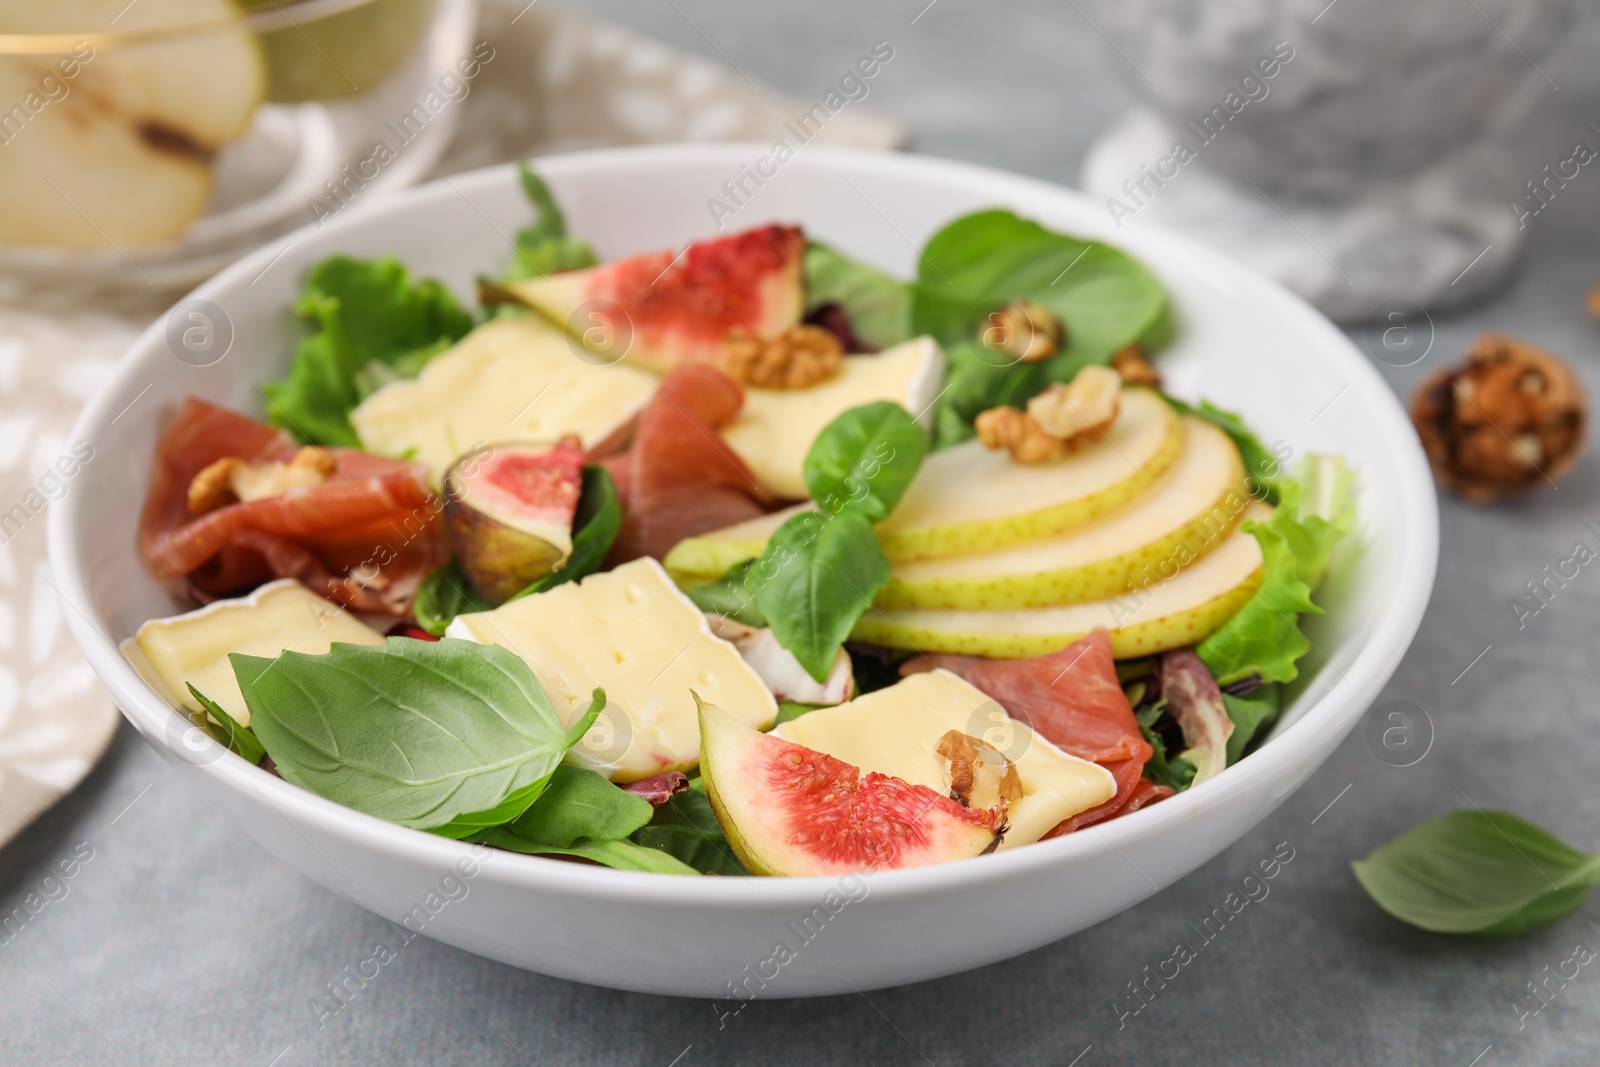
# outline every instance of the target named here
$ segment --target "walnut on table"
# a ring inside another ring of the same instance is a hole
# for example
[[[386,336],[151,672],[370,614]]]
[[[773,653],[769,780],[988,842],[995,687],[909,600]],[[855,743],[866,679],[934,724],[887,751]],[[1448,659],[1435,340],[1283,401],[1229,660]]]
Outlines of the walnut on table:
[[[1554,483],[1575,465],[1585,441],[1586,399],[1576,374],[1561,359],[1511,337],[1484,333],[1475,342],[1464,365],[1442,369],[1423,381],[1413,396],[1411,416],[1438,481],[1471,503],[1486,504]]]

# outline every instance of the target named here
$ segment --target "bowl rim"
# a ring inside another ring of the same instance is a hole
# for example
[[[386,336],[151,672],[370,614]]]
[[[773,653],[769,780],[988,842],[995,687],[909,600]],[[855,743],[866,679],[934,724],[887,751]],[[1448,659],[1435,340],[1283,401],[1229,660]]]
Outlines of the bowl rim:
[[[1043,869],[1118,852],[1156,891],[1160,890],[1128,857],[1126,849],[1167,834],[1199,813],[1265,788],[1278,798],[1296,790],[1316,768],[1318,747],[1344,736],[1385,685],[1412,642],[1430,598],[1438,556],[1438,514],[1432,476],[1400,402],[1375,368],[1331,322],[1290,291],[1184,236],[1146,226],[1139,242],[1153,241],[1204,261],[1241,290],[1241,298],[1269,301],[1326,339],[1354,386],[1372,400],[1371,429],[1389,445],[1391,477],[1400,490],[1398,579],[1358,653],[1316,702],[1274,732],[1270,744],[1216,777],[1156,805],[1094,826],[1095,834],[1076,833],[971,860],[869,874],[874,897],[894,900],[956,892],[981,882],[1036,875]],[[505,886],[683,908],[780,907],[813,903],[843,876],[692,879],[580,865],[534,856],[497,852],[486,867]],[[196,769],[253,804],[252,792],[292,825],[300,820],[332,838],[350,837],[391,857],[443,870],[472,856],[475,845],[395,825],[317,796],[225,753]],[[144,682],[92,615],[84,575],[72,544],[81,493],[69,493],[48,508],[49,559],[70,630],[124,714],[150,744],[176,752],[166,726],[177,713]],[[294,231],[239,259],[182,299],[211,298],[247,285],[295,242],[312,241],[331,255],[344,231],[377,215],[425,217],[427,201],[515,182],[518,163],[507,163],[444,178],[362,205],[325,224]],[[964,185],[979,184],[999,203],[1046,199],[1089,205],[1086,195],[1041,180],[956,160],[811,145],[791,166],[831,168],[892,178],[945,179]],[[652,165],[743,162],[768,146],[736,142],[611,148],[543,156],[532,161],[546,176],[620,167],[647,173]],[[70,439],[93,442],[125,387],[164,345],[164,317],[153,322],[131,345],[75,422]]]

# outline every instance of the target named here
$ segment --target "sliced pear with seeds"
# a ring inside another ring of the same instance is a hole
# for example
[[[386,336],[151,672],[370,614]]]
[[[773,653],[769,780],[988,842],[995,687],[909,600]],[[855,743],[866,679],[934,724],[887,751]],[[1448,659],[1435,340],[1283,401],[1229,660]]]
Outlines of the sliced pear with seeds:
[[[663,560],[663,566],[681,587],[690,588],[719,578],[735,565],[760,556],[773,533],[788,519],[814,507],[809,501],[783,510],[760,516],[735,525],[683,540],[671,549]]]
[[[1260,582],[1263,555],[1253,535],[1236,529],[1214,550],[1168,578],[1114,598],[1067,606],[995,611],[942,609],[872,608],[860,619],[851,636],[857,640],[902,649],[972,654],[1000,658],[1019,658],[1054,653],[1098,627],[1109,629],[1115,657],[1122,659],[1193,645],[1217,629],[1249,600]],[[1256,502],[1241,518],[1266,521],[1272,508]],[[1170,571],[1178,567],[1177,557],[1157,569]]]
[[[1061,533],[1105,513],[1141,493],[1176,460],[1183,446],[1185,428],[1179,416],[1159,395],[1149,389],[1129,388],[1122,392],[1120,413],[1107,434],[1053,462],[1034,465],[1017,464],[1006,451],[991,451],[975,440],[930,454],[895,511],[879,527],[880,540],[890,560],[926,559],[1003,547]]]
[[[212,188],[212,159],[219,148],[244,132],[265,92],[265,69],[256,37],[246,29],[228,28],[201,35],[119,49],[82,49],[66,56],[0,56],[0,116],[5,142],[0,149],[0,194],[7,204],[27,206],[0,213],[0,242],[111,252],[160,244],[174,239],[207,208]],[[127,32],[207,22],[224,22],[238,14],[230,0],[58,0],[47,4],[0,0],[0,33],[75,33],[94,30]]]
[[[1239,521],[1250,502],[1239,452],[1227,434],[1204,420],[1187,416],[1184,454],[1149,489],[1121,507],[1069,532],[996,551],[898,564],[876,602],[881,607],[957,608],[992,610],[1069,604],[1112,597],[1131,588],[1160,563],[1187,548],[1191,560],[1218,546]]]

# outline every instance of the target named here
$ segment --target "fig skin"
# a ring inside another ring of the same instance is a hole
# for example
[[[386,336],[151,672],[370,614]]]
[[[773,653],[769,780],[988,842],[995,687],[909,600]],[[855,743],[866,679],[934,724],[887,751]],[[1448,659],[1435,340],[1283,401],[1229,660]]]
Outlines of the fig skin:
[[[445,528],[457,561],[468,582],[480,596],[498,606],[563,564],[570,551],[571,536],[570,515],[564,531],[551,524],[551,536],[559,539],[562,544],[499,519],[469,502],[473,480],[480,476],[480,468],[513,451],[538,455],[545,450],[525,445],[507,444],[467,454],[450,467],[443,480]],[[568,448],[575,450],[572,477],[574,488],[581,482],[581,453],[575,440],[563,440],[545,454]],[[572,504],[575,509],[577,498],[574,494]]]

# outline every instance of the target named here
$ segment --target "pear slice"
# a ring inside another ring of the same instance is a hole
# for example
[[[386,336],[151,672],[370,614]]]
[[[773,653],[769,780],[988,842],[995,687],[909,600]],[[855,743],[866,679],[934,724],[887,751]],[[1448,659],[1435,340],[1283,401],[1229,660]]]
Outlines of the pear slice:
[[[632,367],[599,365],[579,357],[565,334],[535,317],[497,319],[477,328],[450,349],[429,361],[418,378],[391,383],[371,395],[350,414],[351,422],[367,449],[390,455],[408,455],[427,465],[436,481],[463,455],[482,442],[538,443],[576,434],[588,451],[622,431],[656,391],[657,377]]]
[[[960,608],[991,610],[1068,604],[1111,597],[1132,588],[1161,561],[1175,556],[1186,563],[1217,547],[1239,521],[1250,502],[1239,452],[1227,434],[1204,420],[1187,416],[1183,455],[1148,490],[1117,509],[1065,533],[996,551],[897,564],[875,603],[884,607]]]
[[[1054,462],[1035,465],[1016,464],[1007,451],[991,451],[975,440],[930,454],[894,512],[878,528],[884,551],[891,560],[913,560],[995,549],[1056,534],[1082,524],[1142,493],[1174,462],[1182,449],[1185,428],[1178,414],[1154,391],[1131,387],[1122,392],[1120,413],[1106,435]]]
[[[19,208],[0,213],[0,242],[99,251],[126,251],[172,241],[207,208],[211,194],[213,156],[226,143],[243,133],[266,92],[265,68],[257,41],[248,30],[228,28],[160,43],[97,51],[85,45],[63,56],[0,56],[0,185],[0,199]],[[230,0],[79,0],[44,4],[23,0],[0,0],[0,33],[78,33],[97,30],[126,32],[228,20],[238,13]]]
[[[813,505],[808,501],[789,508],[757,517],[722,529],[685,539],[672,548],[663,560],[663,566],[681,587],[691,588],[719,578],[735,565],[760,556],[773,533],[792,516],[811,509]]]
[[[760,481],[780,497],[800,500],[809,494],[803,478],[803,463],[814,440],[828,424],[849,408],[884,400],[896,402],[925,423],[931,421],[931,408],[943,382],[945,359],[937,343],[931,337],[919,337],[877,354],[846,357],[836,377],[805,389],[779,390],[746,388],[745,403],[735,420],[721,430],[724,440],[746,463]]]
[[[852,638],[893,648],[973,654],[998,658],[1019,658],[1053,653],[1100,626],[1109,630],[1116,658],[1131,658],[1198,643],[1232,617],[1254,593],[1261,579],[1262,553],[1253,535],[1236,529],[1216,548],[1191,565],[1178,570],[1178,556],[1161,561],[1155,570],[1176,572],[1172,576],[1111,599],[1066,606],[997,611],[946,609],[872,608],[857,622]],[[1241,518],[1265,521],[1273,509],[1254,502]]]

